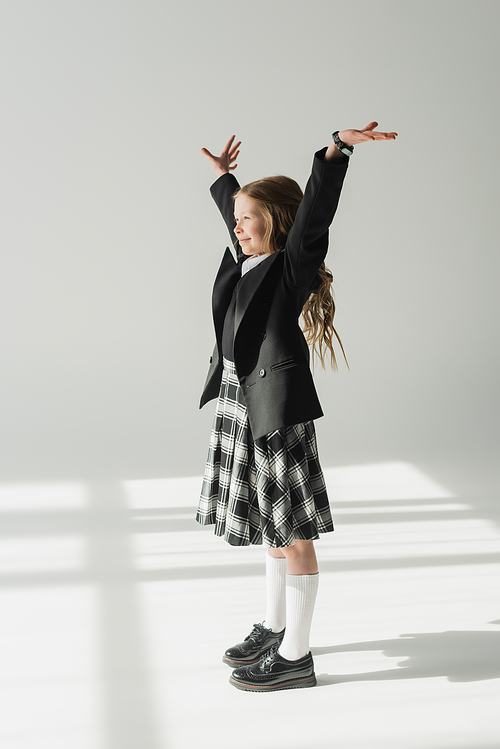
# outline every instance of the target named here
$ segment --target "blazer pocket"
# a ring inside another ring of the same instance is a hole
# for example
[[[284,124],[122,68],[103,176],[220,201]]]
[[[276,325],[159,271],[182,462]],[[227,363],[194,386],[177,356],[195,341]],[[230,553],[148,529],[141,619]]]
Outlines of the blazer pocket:
[[[291,359],[283,361],[270,366],[271,371],[278,371],[283,370],[297,366],[301,363],[305,361],[304,357],[299,359]]]

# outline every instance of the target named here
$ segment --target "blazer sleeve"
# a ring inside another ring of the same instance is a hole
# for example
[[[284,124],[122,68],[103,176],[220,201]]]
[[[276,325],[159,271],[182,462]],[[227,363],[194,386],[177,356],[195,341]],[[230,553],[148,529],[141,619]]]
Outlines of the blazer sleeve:
[[[234,201],[233,196],[240,186],[234,175],[230,173],[226,173],[217,179],[210,188],[211,194],[225,222],[231,237],[232,245],[237,255],[240,256],[238,241],[234,233],[234,228],[236,224],[234,217]]]
[[[326,256],[328,248],[328,230],[333,220],[337,208],[344,179],[348,167],[349,159],[346,155],[342,160],[328,161],[324,159],[327,147],[315,153],[311,174],[304,192],[304,196],[298,209],[294,223],[288,235],[285,247],[284,270],[285,278],[292,286],[304,289],[310,289],[314,283],[319,269]]]

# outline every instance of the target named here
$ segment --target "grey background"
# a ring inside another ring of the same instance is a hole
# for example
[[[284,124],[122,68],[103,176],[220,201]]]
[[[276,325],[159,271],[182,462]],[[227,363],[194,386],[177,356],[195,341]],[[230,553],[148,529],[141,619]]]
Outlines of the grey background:
[[[494,678],[498,677],[498,500],[498,303],[497,298],[498,2],[181,2],[148,0],[0,0],[0,357],[0,578],[1,746],[61,749],[156,749],[174,746],[256,744],[248,725],[248,696],[230,688],[221,652],[245,634],[264,606],[264,550],[234,549],[193,521],[214,408],[196,409],[213,343],[210,303],[212,282],[228,237],[207,191],[213,175],[199,148],[220,149],[233,132],[244,141],[238,176],[242,182],[280,171],[306,183],[314,151],[327,143],[333,128],[362,127],[372,119],[400,135],[395,143],[365,144],[354,153],[332,233],[329,263],[335,274],[339,329],[352,369],[316,374],[326,417],[316,422],[337,531],[319,542],[322,577],[312,640],[321,690],[305,690],[293,720],[279,722],[281,743],[276,741],[276,716],[290,712],[291,691],[258,700],[263,746],[310,744],[312,719],[318,746],[349,748],[499,747]]]
[[[393,460],[493,466],[498,449],[497,240],[498,2],[319,2],[99,2],[2,2],[0,25],[2,107],[1,190],[1,469],[4,482],[103,477],[126,479],[200,475],[203,469],[214,406],[196,410],[213,343],[210,303],[212,281],[228,236],[207,191],[213,175],[199,148],[219,150],[233,132],[243,141],[237,176],[242,183],[269,174],[286,173],[305,185],[314,151],[328,143],[331,130],[363,126],[375,118],[383,129],[399,131],[396,143],[366,144],[355,149],[332,234],[329,264],[335,275],[337,323],[352,369],[316,374],[326,417],[316,422],[324,466]]]

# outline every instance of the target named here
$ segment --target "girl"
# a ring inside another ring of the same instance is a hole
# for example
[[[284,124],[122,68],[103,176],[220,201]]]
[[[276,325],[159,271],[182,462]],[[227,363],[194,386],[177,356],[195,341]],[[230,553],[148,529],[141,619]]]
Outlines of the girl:
[[[223,661],[235,668],[229,682],[241,690],[271,691],[316,685],[314,666],[309,647],[309,634],[318,585],[318,567],[313,540],[334,529],[323,474],[319,463],[313,419],[323,416],[309,368],[308,342],[323,364],[327,351],[335,368],[332,334],[341,342],[333,326],[334,304],[331,289],[333,277],[324,264],[328,246],[328,230],[336,210],[349,160],[357,143],[396,139],[397,133],[376,132],[377,122],[372,122],[362,130],[335,131],[330,147],[317,151],[304,195],[295,181],[283,176],[262,179],[240,188],[233,174],[241,142],[231,137],[219,157],[203,148],[218,177],[210,191],[230,231],[238,260],[227,247],[212,290],[216,342],[200,405],[218,397],[197,518],[202,525],[215,524],[215,533],[233,545],[265,544],[268,548],[266,559],[266,624],[256,624],[244,641],[226,650]],[[304,334],[297,323],[302,312],[305,323]]]

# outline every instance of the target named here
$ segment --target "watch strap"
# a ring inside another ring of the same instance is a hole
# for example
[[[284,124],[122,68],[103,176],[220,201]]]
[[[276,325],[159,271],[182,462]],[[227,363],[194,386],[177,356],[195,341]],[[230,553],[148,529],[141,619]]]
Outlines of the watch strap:
[[[354,147],[346,144],[339,138],[339,131],[335,131],[332,135],[332,137],[337,148],[343,153],[348,156],[352,155],[353,151],[354,151]]]

